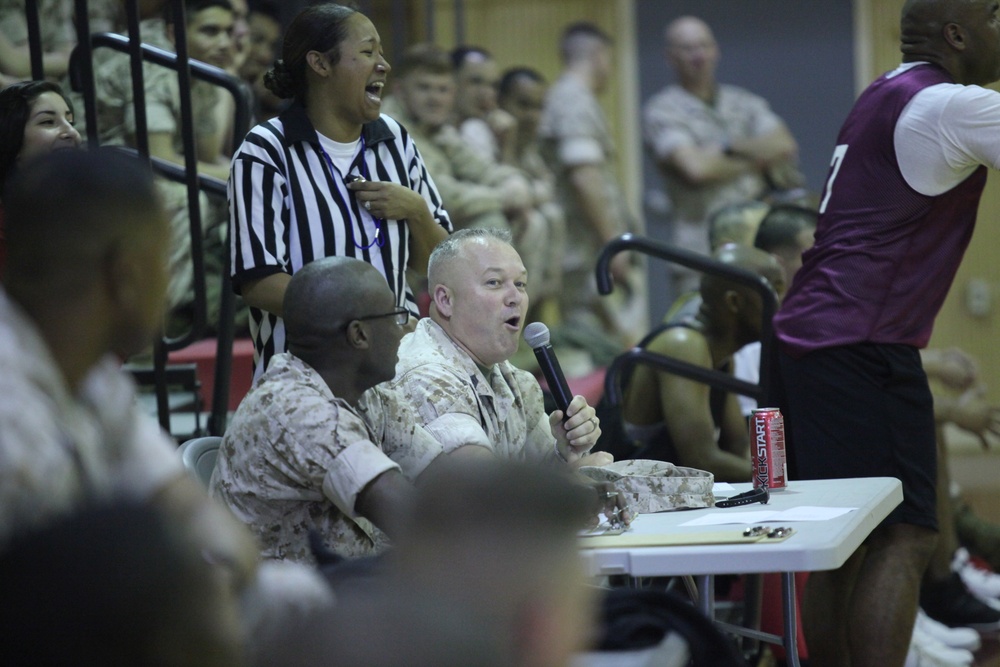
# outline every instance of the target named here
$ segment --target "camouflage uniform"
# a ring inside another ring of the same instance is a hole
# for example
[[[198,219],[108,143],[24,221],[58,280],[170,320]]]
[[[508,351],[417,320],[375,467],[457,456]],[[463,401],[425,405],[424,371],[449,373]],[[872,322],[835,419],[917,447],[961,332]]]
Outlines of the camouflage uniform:
[[[625,500],[630,509],[638,513],[651,513],[686,508],[700,508],[714,506],[714,476],[710,473],[699,469],[677,466],[672,463],[645,459],[634,459],[614,462],[602,467],[585,466],[580,468],[580,473],[596,481],[613,483],[616,489],[625,495]]]
[[[494,163],[498,163],[500,158],[498,143],[492,129],[486,120],[479,118],[467,118],[456,128],[462,140],[472,151]]]
[[[533,189],[536,206],[529,216],[513,225],[514,244],[528,272],[528,289],[531,303],[535,304],[546,298],[559,298],[563,284],[563,274],[562,259],[566,242],[566,220],[562,206],[556,199],[554,174],[542,158],[537,145],[531,145],[518,156],[518,166],[527,178]]]
[[[396,120],[405,127],[417,146],[428,172],[436,185],[455,229],[491,227],[509,229],[509,225],[501,207],[498,186],[517,172],[511,167],[492,164],[467,145],[453,126],[445,126],[432,136],[420,131],[415,120],[407,114],[401,103],[396,98],[387,98],[383,103],[383,112]]]
[[[714,106],[710,106],[678,85],[669,86],[649,99],[643,109],[643,130],[646,143],[660,165],[672,152],[683,146],[714,147],[724,148],[735,139],[745,139],[769,133],[782,126],[782,122],[764,99],[738,87],[720,84],[717,89]],[[680,247],[704,254],[709,254],[708,221],[712,214],[727,205],[761,197],[769,187],[764,175],[756,170],[746,172],[729,180],[702,186],[692,186],[670,170],[660,168],[673,209],[673,242]],[[678,272],[682,275],[696,275],[690,272]],[[684,286],[697,289],[696,283]]]
[[[73,3],[66,0],[39,0],[38,4],[40,35],[43,48],[46,52],[58,51],[76,44],[76,38],[72,20]],[[25,0],[0,0],[0,32],[16,47],[28,44],[28,36]]]
[[[417,144],[428,170],[436,184],[456,229],[492,227],[511,230],[514,244],[528,272],[529,295],[533,303],[558,294],[562,280],[562,269],[559,262],[565,237],[565,225],[561,208],[553,202],[552,176],[535,151],[534,160],[528,159],[529,164],[514,166],[500,164],[475,147],[453,127],[447,126],[432,136],[424,135],[396,98],[388,98],[384,104],[385,112],[405,126]],[[533,189],[537,207],[511,220],[503,213],[497,187],[506,180],[521,174]],[[471,118],[466,124],[476,121],[485,126],[485,122]]]
[[[5,397],[0,403],[0,543],[13,532],[27,529],[77,509],[86,502],[117,497],[145,499],[184,473],[175,445],[154,422],[136,409],[134,383],[123,373],[119,359],[108,358],[91,369],[74,396],[35,325],[0,288],[0,393]]]
[[[541,154],[555,175],[557,197],[564,209],[567,228],[567,241],[562,261],[564,272],[561,306],[564,317],[571,323],[599,328],[610,334],[640,335],[645,327],[633,322],[622,322],[624,305],[598,296],[594,274],[597,258],[605,242],[592,226],[583,222],[586,218],[570,179],[570,173],[573,168],[586,165],[596,165],[602,170],[606,198],[618,227],[617,232],[637,231],[637,224],[626,207],[615,169],[616,151],[605,116],[595,96],[579,78],[565,73],[548,90],[539,129]]]
[[[130,62],[126,54],[116,54],[99,67],[95,75],[95,85],[97,93],[99,133],[101,144],[135,146],[136,120],[134,110]],[[157,178],[157,187],[171,222],[170,282],[168,287],[167,302],[170,309],[193,302],[193,282],[187,188],[183,183]],[[149,134],[171,134],[174,150],[183,155],[180,98],[176,73],[163,67],[146,63],[143,67],[147,129]],[[194,81],[192,85],[192,113],[195,124],[195,139],[218,132],[214,109],[219,99],[219,90],[205,82]],[[218,206],[210,206],[208,198],[203,194],[199,198],[202,215],[202,226],[206,252],[212,248],[221,248],[225,226],[225,202],[221,199]],[[143,42],[168,51],[174,51],[173,44],[167,39],[164,19],[149,19],[141,22],[140,31]],[[216,266],[211,283],[218,283],[222,265],[208,257],[205,266]],[[209,299],[209,310],[217,310],[218,296]],[[217,315],[208,317],[211,324],[217,321]]]
[[[420,320],[414,332],[405,336],[400,346],[396,377],[388,383],[401,400],[415,406],[418,417],[426,430],[449,450],[464,445],[488,446],[500,458],[525,461],[555,460],[556,456],[555,443],[544,408],[541,390],[534,376],[505,362],[496,364],[485,374],[467,353],[455,344],[443,329],[429,318]]]
[[[363,413],[332,394],[329,387],[311,367],[287,352],[273,356],[266,372],[242,401],[224,438],[210,485],[212,495],[220,499],[258,537],[264,558],[314,562],[308,541],[310,528],[319,532],[327,548],[349,558],[370,555],[384,549],[388,542],[384,533],[354,511],[358,495],[370,483],[388,470],[401,470],[410,480],[418,476],[435,457],[446,450],[418,426],[408,407],[395,401],[393,396],[379,389],[368,392]]]

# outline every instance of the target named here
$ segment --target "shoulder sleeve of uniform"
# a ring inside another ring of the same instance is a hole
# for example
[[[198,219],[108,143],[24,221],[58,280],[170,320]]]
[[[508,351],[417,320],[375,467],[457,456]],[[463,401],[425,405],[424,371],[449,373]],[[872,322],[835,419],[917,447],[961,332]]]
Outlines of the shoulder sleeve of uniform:
[[[231,268],[234,288],[238,294],[244,282],[286,269],[289,263],[289,250],[286,244],[286,200],[288,193],[284,148],[276,128],[268,123],[253,129],[238,150],[231,165],[228,186],[232,259]]]
[[[642,118],[643,134],[645,142],[659,159],[666,159],[675,150],[681,146],[694,144],[694,139],[686,128],[686,113],[676,105],[672,103],[669,95],[662,91],[650,99],[643,108]]]
[[[401,400],[413,406],[426,431],[440,443],[446,452],[461,446],[471,444],[492,447],[482,424],[477,396],[470,383],[459,376],[455,370],[439,363],[427,363],[416,367],[398,377],[394,384]]]
[[[359,402],[359,412],[369,425],[387,456],[399,465],[404,475],[413,482],[434,459],[446,451],[445,447],[425,430],[418,416],[409,403],[400,399],[397,393],[384,386],[377,386],[365,392]],[[448,451],[456,447],[450,446]]]
[[[264,426],[273,432],[268,445],[274,460],[269,465],[279,468],[284,474],[309,488],[318,489],[347,516],[356,517],[355,506],[358,495],[380,475],[389,470],[399,469],[372,440],[370,431],[363,419],[341,401],[332,401],[329,396],[302,385],[291,385],[280,389],[283,395],[274,403],[271,418],[276,424]]]

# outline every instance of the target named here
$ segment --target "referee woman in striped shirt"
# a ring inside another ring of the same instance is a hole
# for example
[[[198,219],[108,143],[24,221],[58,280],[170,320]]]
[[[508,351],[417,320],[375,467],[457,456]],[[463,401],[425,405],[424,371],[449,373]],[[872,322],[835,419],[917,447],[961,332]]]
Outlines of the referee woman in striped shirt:
[[[368,262],[381,272],[396,296],[397,307],[417,315],[416,301],[406,281],[406,268],[424,274],[431,249],[451,232],[451,224],[437,191],[411,138],[395,120],[380,114],[381,97],[390,67],[383,56],[378,32],[367,17],[353,9],[330,3],[306,8],[293,20],[284,38],[282,57],[265,76],[265,85],[279,97],[295,99],[287,112],[252,129],[233,158],[229,182],[233,286],[250,308],[255,352],[254,378],[260,377],[272,355],[286,350],[281,301],[291,275],[313,259],[334,255],[355,257]]]

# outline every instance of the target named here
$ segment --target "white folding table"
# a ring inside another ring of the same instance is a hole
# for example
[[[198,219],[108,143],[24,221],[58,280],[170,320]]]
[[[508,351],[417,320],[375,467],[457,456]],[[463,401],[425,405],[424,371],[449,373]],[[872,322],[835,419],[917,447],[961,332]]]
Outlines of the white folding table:
[[[791,665],[799,666],[796,638],[794,573],[837,569],[846,561],[873,530],[903,499],[901,484],[896,478],[877,477],[830,480],[790,481],[787,489],[773,494],[767,505],[755,504],[732,508],[710,508],[641,515],[633,522],[629,532],[633,534],[662,534],[717,533],[722,529],[742,530],[743,525],[684,527],[679,525],[704,514],[787,509],[801,506],[852,507],[858,509],[826,521],[768,522],[769,526],[788,525],[796,530],[790,538],[776,542],[761,541],[741,544],[726,544],[587,548],[587,538],[581,538],[581,552],[587,569],[592,576],[625,575],[636,577],[693,575],[698,582],[700,591],[698,605],[710,618],[714,618],[713,575],[781,573],[782,587],[783,637],[725,626],[741,634],[784,645]],[[736,493],[751,489],[750,484],[735,484]]]

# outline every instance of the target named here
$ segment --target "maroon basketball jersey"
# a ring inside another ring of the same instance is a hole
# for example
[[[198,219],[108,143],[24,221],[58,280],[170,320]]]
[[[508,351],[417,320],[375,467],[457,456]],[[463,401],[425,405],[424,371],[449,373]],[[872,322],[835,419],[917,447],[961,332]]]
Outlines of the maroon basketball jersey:
[[[839,134],[821,204],[815,246],[803,255],[803,263],[775,319],[775,330],[786,351],[796,357],[815,349],[862,342],[895,343],[924,347],[930,338],[934,319],[945,299],[973,231],[979,200],[986,181],[986,167],[980,167],[960,184],[939,196],[927,196],[912,190],[901,174],[894,146],[894,129],[902,111],[917,92],[936,84],[953,82],[948,72],[934,65],[927,64],[878,78],[858,99]]]

